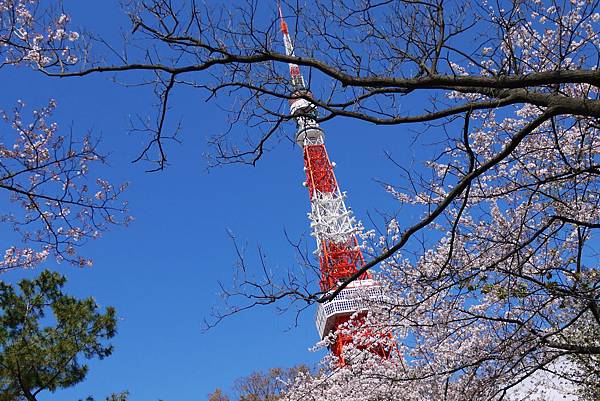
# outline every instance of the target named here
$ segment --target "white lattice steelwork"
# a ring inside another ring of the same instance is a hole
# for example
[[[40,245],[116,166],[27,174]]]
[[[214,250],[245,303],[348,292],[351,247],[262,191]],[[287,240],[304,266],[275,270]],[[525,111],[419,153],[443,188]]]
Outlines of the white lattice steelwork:
[[[346,206],[344,200],[346,194],[339,191],[326,193],[315,190],[311,204],[311,211],[308,215],[311,221],[312,234],[315,238],[317,243],[317,248],[316,253],[320,253],[322,241],[329,241],[335,243],[343,243],[356,233],[355,220],[351,212]]]
[[[306,117],[297,117],[296,120],[297,126],[296,141],[299,146],[305,146],[309,144],[324,144],[323,138],[324,134],[318,124],[314,119]]]
[[[338,317],[350,315],[356,312],[368,310],[373,303],[378,303],[385,302],[386,297],[380,285],[370,279],[355,281],[343,290],[331,301],[319,304],[316,315],[316,325],[321,339],[325,338],[332,330],[335,326]]]

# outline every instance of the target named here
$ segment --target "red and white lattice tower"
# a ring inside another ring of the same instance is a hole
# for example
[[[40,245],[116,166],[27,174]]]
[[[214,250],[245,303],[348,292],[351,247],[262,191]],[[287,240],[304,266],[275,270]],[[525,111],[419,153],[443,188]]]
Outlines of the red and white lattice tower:
[[[317,108],[311,101],[312,95],[306,86],[298,65],[293,63],[289,63],[292,91],[292,98],[290,102],[291,115],[295,116],[297,126],[296,141],[303,150],[306,179],[304,185],[308,188],[312,211],[308,214],[311,221],[312,233],[317,243],[316,253],[320,261],[320,287],[323,292],[331,292],[343,281],[358,271],[365,263],[356,238],[355,220],[344,201],[345,193],[341,192],[333,170],[336,164],[330,162],[324,143],[324,134],[317,121]],[[368,271],[344,289],[333,300],[319,305],[316,320],[317,327],[322,340],[354,315],[360,322],[367,312],[365,295],[370,299],[382,297],[380,288],[372,279]],[[341,356],[344,346],[353,341],[352,335],[338,333],[334,344],[330,346],[331,352],[339,358],[342,364],[345,363]],[[280,24],[287,56],[294,56],[294,49],[282,11],[279,5]],[[387,354],[380,349],[376,353]]]

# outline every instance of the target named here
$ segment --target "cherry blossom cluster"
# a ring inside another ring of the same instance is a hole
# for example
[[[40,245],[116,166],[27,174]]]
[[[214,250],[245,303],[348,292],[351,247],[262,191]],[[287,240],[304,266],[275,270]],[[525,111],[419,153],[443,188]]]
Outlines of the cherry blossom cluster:
[[[52,3],[35,0],[0,0],[0,64],[28,64],[35,68],[42,68],[57,67],[62,70],[71,65],[77,63],[78,59],[74,47],[80,37],[79,33],[69,29],[69,16],[52,8]]]
[[[88,135],[77,141],[70,135],[60,134],[58,124],[49,120],[56,105],[52,100],[47,107],[34,111],[30,120],[24,116],[25,106],[21,101],[12,112],[0,112],[5,124],[5,134],[0,145],[0,188],[9,195],[10,202],[3,210],[0,220],[14,232],[5,234],[4,238],[12,239],[16,245],[8,246],[0,263],[0,270],[22,267],[32,267],[53,255],[58,261],[64,260],[83,266],[90,266],[93,261],[80,255],[78,249],[86,240],[96,238],[111,225],[128,222],[131,218],[126,215],[126,203],[118,200],[126,185],[116,187],[104,179],[92,177],[90,170],[94,166],[102,163],[104,159],[96,150],[96,144]],[[9,143],[11,137],[8,132],[13,132],[13,140]]]

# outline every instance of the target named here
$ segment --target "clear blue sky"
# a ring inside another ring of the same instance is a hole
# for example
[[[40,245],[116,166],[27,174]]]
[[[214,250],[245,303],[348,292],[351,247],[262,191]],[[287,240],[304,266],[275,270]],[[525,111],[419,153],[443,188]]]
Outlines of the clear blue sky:
[[[255,167],[233,166],[207,171],[203,154],[207,152],[206,138],[224,129],[226,116],[212,105],[204,102],[201,93],[177,88],[173,95],[171,119],[183,118],[183,145],[169,145],[168,154],[171,165],[165,172],[144,174],[144,165],[131,164],[144,140],[127,134],[128,118],[136,113],[148,115],[155,100],[146,89],[129,89],[117,86],[106,76],[93,76],[81,79],[47,79],[24,68],[0,70],[2,85],[0,109],[11,109],[17,99],[25,100],[30,110],[44,105],[51,97],[58,101],[58,109],[54,116],[61,127],[81,133],[91,129],[102,138],[101,150],[110,154],[109,165],[104,175],[117,182],[129,181],[131,185],[126,195],[135,221],[128,229],[116,228],[87,246],[86,254],[94,258],[94,268],[80,269],[51,262],[33,271],[7,273],[1,279],[11,282],[35,275],[44,267],[58,270],[68,275],[68,292],[82,297],[93,295],[101,305],[115,305],[120,320],[114,355],[103,361],[93,362],[87,381],[57,395],[45,394],[40,400],[75,400],[91,394],[101,400],[111,392],[130,390],[132,401],[158,400],[175,401],[205,400],[207,394],[217,387],[227,389],[235,378],[266,368],[316,362],[323,354],[308,351],[317,339],[312,310],[302,314],[296,328],[293,314],[278,315],[273,308],[256,309],[231,318],[207,333],[201,332],[202,322],[211,308],[220,306],[217,281],[229,282],[235,257],[226,229],[230,229],[251,248],[261,244],[273,269],[297,268],[293,250],[284,237],[284,228],[294,239],[308,232],[308,197],[301,183],[303,179],[301,150],[288,143],[281,144]],[[401,172],[385,160],[383,150],[387,149],[402,161],[412,159],[407,146],[412,136],[407,127],[380,128],[347,120],[336,120],[325,125],[327,144],[342,188],[348,192],[349,204],[368,228],[366,212],[378,210],[393,213],[397,205],[373,179],[393,180]],[[75,23],[118,42],[118,28],[130,26],[115,0],[85,1],[66,0],[65,7]],[[293,132],[293,123],[285,129]]]

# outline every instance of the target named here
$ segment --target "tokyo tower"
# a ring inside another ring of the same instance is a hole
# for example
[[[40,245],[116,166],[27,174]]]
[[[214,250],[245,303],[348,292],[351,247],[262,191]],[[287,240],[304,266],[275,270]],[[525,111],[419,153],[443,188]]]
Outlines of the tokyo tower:
[[[327,293],[333,291],[343,281],[358,271],[364,264],[364,259],[356,238],[357,230],[352,212],[345,206],[345,194],[340,189],[334,173],[335,164],[330,161],[324,143],[324,133],[317,122],[318,114],[316,105],[311,102],[312,96],[306,85],[298,64],[288,63],[291,82],[290,114],[294,117],[297,128],[295,139],[298,145],[302,147],[306,177],[305,185],[308,189],[311,206],[311,211],[308,215],[311,221],[312,234],[317,242],[316,254],[320,263],[320,287],[322,292]],[[358,321],[363,321],[367,311],[367,306],[364,300],[366,295],[368,299],[382,299],[381,289],[372,279],[371,274],[367,272],[344,288],[333,300],[318,305],[316,323],[321,340],[349,321],[354,314]],[[353,335],[338,332],[334,343],[330,345],[330,351],[339,358],[341,365],[345,364],[342,354],[344,347],[353,342]],[[287,56],[294,56],[294,48],[279,4],[280,25]],[[388,351],[379,348],[374,351],[383,356],[389,355]],[[369,337],[377,337],[378,333],[369,333]]]

